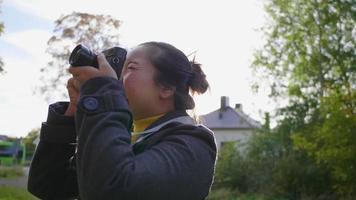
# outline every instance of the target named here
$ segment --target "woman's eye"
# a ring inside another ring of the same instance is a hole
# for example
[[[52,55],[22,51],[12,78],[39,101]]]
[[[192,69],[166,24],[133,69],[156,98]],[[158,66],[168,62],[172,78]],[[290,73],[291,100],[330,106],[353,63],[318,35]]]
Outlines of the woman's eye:
[[[137,68],[136,63],[135,63],[131,62],[133,63],[128,63],[127,68],[128,69],[133,70]]]

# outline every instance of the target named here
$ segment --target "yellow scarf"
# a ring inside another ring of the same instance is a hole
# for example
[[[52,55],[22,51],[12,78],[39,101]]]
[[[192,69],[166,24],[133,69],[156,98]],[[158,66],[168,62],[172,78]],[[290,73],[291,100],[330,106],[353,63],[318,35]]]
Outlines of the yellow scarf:
[[[164,115],[165,114],[161,114],[159,115],[158,115],[142,119],[138,120],[134,120],[133,123],[133,127],[134,127],[131,139],[131,144],[135,143],[139,136],[142,131],[143,131],[155,121]]]

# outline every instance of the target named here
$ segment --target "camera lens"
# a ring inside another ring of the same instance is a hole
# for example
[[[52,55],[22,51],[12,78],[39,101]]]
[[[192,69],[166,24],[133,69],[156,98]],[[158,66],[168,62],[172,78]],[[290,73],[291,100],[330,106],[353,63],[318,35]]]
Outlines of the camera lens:
[[[75,66],[76,66],[76,62],[77,64],[80,57],[80,53],[82,48],[82,45],[79,45],[75,47],[70,56],[69,61],[70,65]]]
[[[73,66],[92,66],[97,67],[97,63],[96,56],[90,49],[83,45],[79,45],[75,47],[71,54],[69,59],[69,63]]]

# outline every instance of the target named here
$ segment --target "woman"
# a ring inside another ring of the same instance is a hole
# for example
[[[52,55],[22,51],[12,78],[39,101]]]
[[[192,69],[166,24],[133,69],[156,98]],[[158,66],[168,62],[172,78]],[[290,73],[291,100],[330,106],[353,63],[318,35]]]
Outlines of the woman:
[[[199,64],[191,63],[182,52],[169,44],[158,42],[148,42],[140,45],[130,52],[127,56],[120,80],[102,54],[98,55],[99,68],[87,67],[70,68],[69,72],[74,76],[68,82],[67,88],[70,96],[70,103],[60,102],[50,105],[47,121],[42,124],[40,141],[31,164],[28,185],[28,191],[42,199],[68,199],[72,198],[89,199],[125,199],[132,200],[136,199],[155,200],[202,200],[208,195],[213,179],[214,168],[216,159],[216,147],[213,133],[205,127],[194,123],[193,119],[187,115],[186,110],[194,108],[194,102],[188,91],[203,93],[208,89],[208,84]]]

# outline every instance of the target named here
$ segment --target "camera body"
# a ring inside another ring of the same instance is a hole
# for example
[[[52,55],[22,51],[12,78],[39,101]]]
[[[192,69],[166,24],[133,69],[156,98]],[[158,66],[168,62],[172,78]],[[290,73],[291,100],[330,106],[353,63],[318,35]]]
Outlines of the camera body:
[[[72,67],[91,66],[96,68],[100,67],[98,65],[97,56],[96,54],[92,52],[89,48],[81,44],[78,44],[73,50],[69,58],[69,62]],[[111,67],[114,69],[118,77],[120,77],[123,66],[126,58],[127,52],[125,49],[118,47],[112,47],[112,48],[102,51]]]

